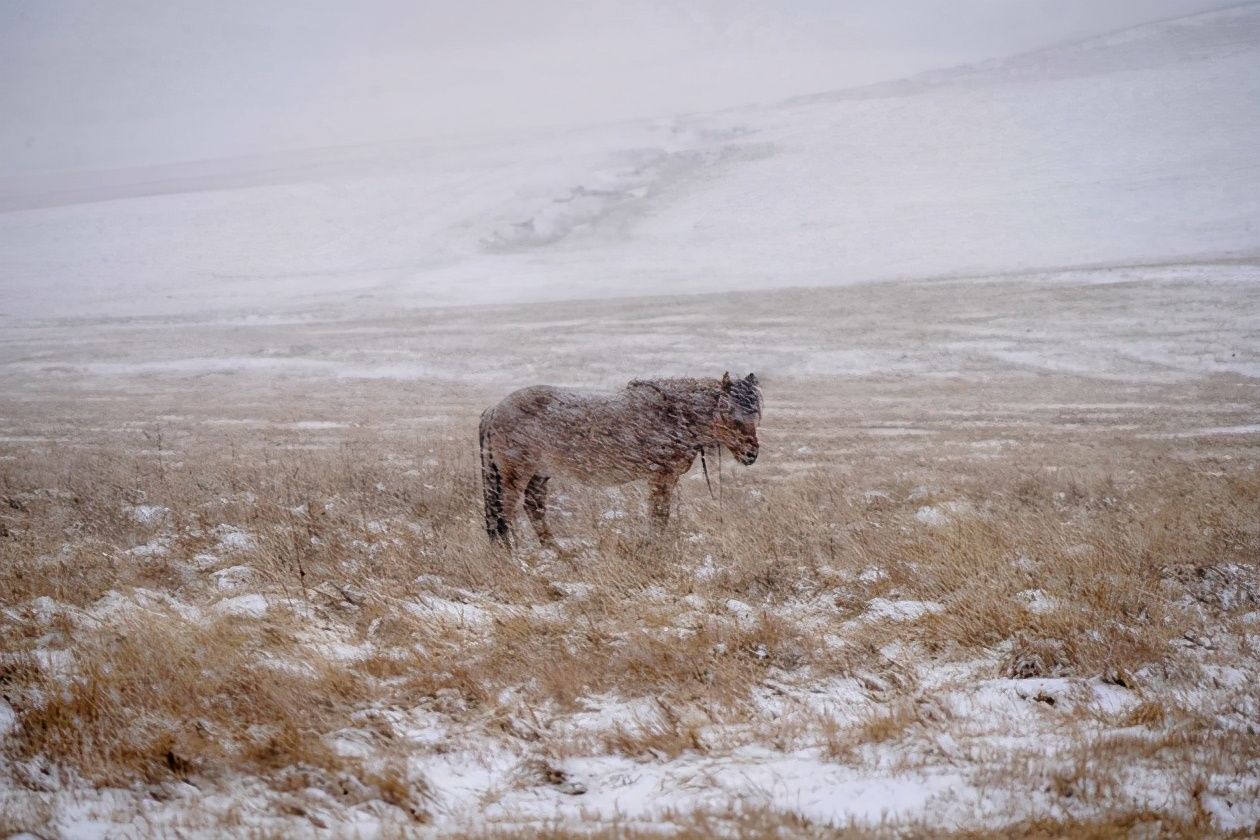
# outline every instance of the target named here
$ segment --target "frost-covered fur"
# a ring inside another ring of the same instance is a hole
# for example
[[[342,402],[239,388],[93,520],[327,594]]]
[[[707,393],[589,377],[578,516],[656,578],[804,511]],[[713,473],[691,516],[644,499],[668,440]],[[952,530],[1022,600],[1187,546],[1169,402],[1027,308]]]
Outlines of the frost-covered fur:
[[[667,523],[674,486],[703,449],[724,446],[744,465],[752,465],[758,454],[757,426],[761,418],[762,396],[754,373],[742,379],[688,379],[634,380],[616,394],[587,394],[538,385],[516,391],[482,415],[479,433],[487,531],[492,541],[511,541],[512,523],[522,502],[538,537],[545,545],[555,544],[546,521],[547,482],[554,474],[569,477],[586,484],[608,486],[646,479],[650,488],[650,513],[657,529]]]

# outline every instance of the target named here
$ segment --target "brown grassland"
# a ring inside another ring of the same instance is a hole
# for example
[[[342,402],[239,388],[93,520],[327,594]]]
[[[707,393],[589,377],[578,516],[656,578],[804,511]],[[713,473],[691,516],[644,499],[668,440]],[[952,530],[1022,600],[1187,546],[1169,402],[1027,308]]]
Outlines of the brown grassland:
[[[13,404],[9,420],[27,439],[0,444],[0,693],[12,717],[0,744],[0,832],[62,833],[73,808],[104,825],[281,836],[327,831],[391,837],[439,830],[464,836],[610,837],[685,836],[1141,837],[1246,834],[1260,817],[1260,623],[1260,489],[1256,435],[1174,436],[1142,392],[1100,420],[1097,393],[1050,381],[1040,390],[1065,407],[996,409],[1004,393],[960,394],[941,384],[914,417],[875,386],[769,382],[762,462],[749,470],[723,464],[720,499],[710,499],[699,476],[686,478],[669,539],[646,538],[640,493],[560,487],[554,520],[567,552],[491,552],[482,529],[474,433],[477,410],[492,394],[431,389],[423,417],[380,384],[347,385],[343,412],[295,385],[241,392],[242,418],[167,396]],[[818,766],[891,779],[953,773],[959,786],[936,805],[833,825],[808,808],[715,783],[718,799],[663,799],[651,817],[581,805],[601,794],[589,761],[611,756],[633,768],[713,765],[756,748],[811,758]],[[493,782],[475,791],[449,789],[443,774],[459,763],[482,767]],[[299,420],[324,405],[319,424]]]

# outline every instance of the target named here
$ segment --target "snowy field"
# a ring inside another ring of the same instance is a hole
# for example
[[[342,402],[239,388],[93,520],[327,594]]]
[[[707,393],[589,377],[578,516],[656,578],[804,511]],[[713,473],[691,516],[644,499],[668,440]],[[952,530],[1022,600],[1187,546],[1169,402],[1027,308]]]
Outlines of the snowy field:
[[[1147,27],[984,66],[768,106],[656,121],[456,143],[355,149],[63,178],[14,178],[0,187],[0,254],[8,294],[0,307],[0,323],[55,317],[239,314],[284,311],[391,312],[402,306],[744,290],[1119,265],[1256,257],[1260,186],[1257,57],[1260,13],[1250,6]]]
[[[713,836],[1244,836],[1260,827],[1260,184],[1260,7],[1244,6],[905,81],[711,114],[463,142],[396,145],[0,182],[0,831],[49,836]],[[684,479],[672,536],[646,539],[642,491],[558,487],[554,514],[564,556],[528,544],[509,558],[485,546],[474,442],[480,410],[523,383],[614,389],[636,375],[758,373],[766,398],[761,459],[750,469],[723,461],[715,500],[697,471]]]

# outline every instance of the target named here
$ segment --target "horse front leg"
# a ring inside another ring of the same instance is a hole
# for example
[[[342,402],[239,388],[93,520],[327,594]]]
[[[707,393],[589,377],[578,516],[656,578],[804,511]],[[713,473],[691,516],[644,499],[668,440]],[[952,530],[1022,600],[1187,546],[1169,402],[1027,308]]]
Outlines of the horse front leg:
[[[671,476],[655,479],[650,482],[649,509],[653,532],[659,534],[664,532],[668,524],[672,502],[673,491],[677,480],[677,476]]]
[[[554,539],[546,520],[547,486],[549,476],[534,475],[529,481],[524,492],[524,507],[540,543],[545,547],[559,552],[559,548]]]

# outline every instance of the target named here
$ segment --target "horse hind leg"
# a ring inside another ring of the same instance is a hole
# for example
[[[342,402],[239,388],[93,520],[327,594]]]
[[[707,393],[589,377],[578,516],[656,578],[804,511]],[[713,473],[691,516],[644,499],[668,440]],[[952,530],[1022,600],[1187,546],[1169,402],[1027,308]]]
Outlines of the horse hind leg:
[[[534,528],[537,532],[540,526],[535,518],[535,509],[540,517],[545,506],[545,488],[542,497],[542,505],[538,506],[538,494],[536,490],[531,492],[532,483],[535,476],[532,469],[514,465],[505,467],[501,474],[501,514],[506,523],[509,535],[506,541],[509,546],[519,546],[519,535],[518,526],[520,509],[523,501]],[[542,524],[543,532],[539,533],[540,540],[546,531],[545,520]]]
[[[505,515],[504,504],[504,489],[501,475],[496,466],[492,464],[483,472],[483,482],[485,490],[485,512],[486,528],[492,545],[500,545],[511,549],[511,536],[508,519]]]
[[[511,548],[511,537],[509,525],[509,519],[505,517],[503,476],[491,446],[491,427],[494,417],[494,409],[488,409],[481,414],[479,429],[479,440],[482,481],[484,500],[485,525],[491,544]]]
[[[545,547],[558,550],[557,546],[546,520],[547,488],[549,476],[534,475],[527,484],[524,491],[524,507],[540,543]]]

